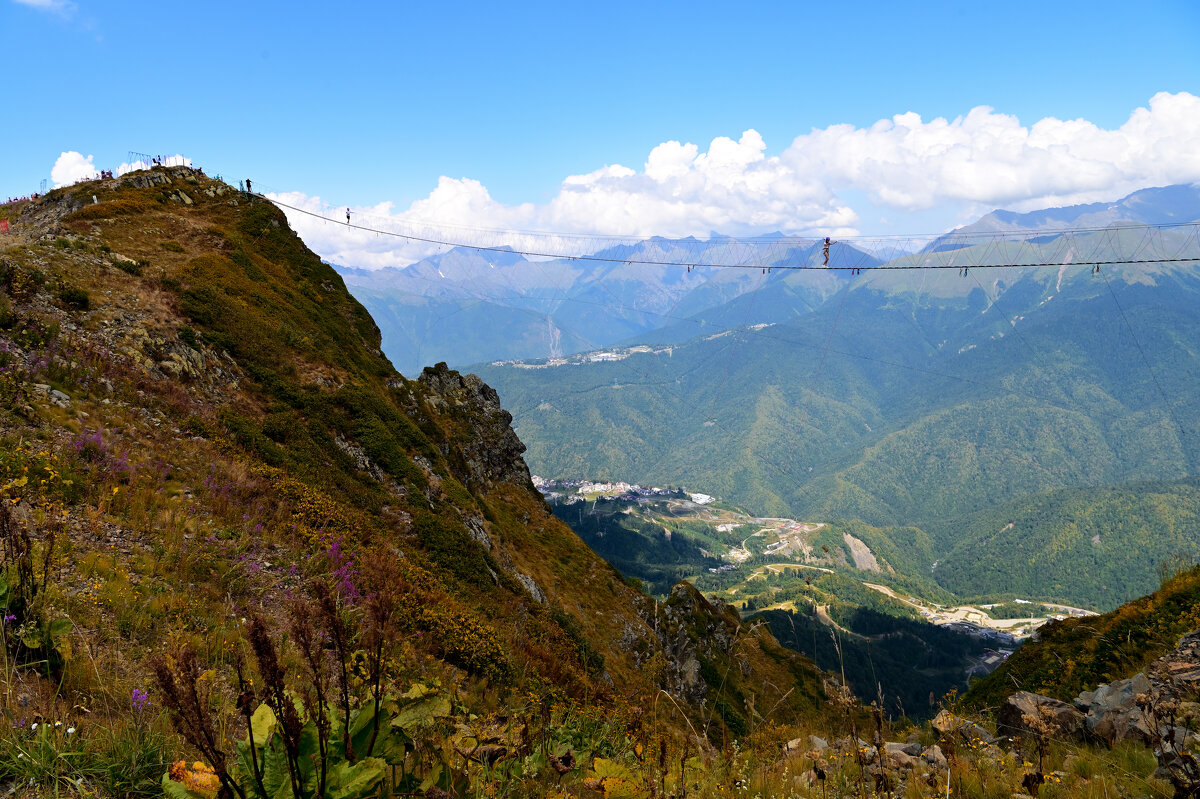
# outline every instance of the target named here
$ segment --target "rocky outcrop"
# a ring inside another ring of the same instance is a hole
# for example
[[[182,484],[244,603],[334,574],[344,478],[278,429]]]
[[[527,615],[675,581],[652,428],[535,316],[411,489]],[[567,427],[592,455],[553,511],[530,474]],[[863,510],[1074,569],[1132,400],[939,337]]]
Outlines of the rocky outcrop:
[[[1155,661],[1148,670],[1148,675],[1151,682],[1161,690],[1168,690],[1172,696],[1179,700],[1190,701],[1200,696],[1200,629],[1183,636],[1174,650]]]
[[[1020,691],[1006,699],[997,713],[997,730],[1000,736],[1034,738],[1044,734],[1053,739],[1079,741],[1084,737],[1085,715],[1067,703],[1026,691]]]
[[[1074,701],[1076,707],[1087,714],[1085,721],[1087,732],[1094,738],[1111,747],[1120,742],[1132,738],[1149,744],[1153,738],[1149,723],[1143,712],[1137,705],[1137,697],[1150,691],[1152,686],[1145,674],[1139,673],[1132,678],[1101,685],[1094,690],[1081,693]]]
[[[515,572],[516,579],[521,583],[534,600],[544,605],[548,602],[545,594],[535,580],[529,575],[519,572]]]
[[[457,453],[462,459],[466,472],[477,487],[490,488],[501,482],[523,487],[531,486],[531,476],[522,456],[526,448],[511,428],[512,416],[501,407],[497,392],[473,374],[463,375],[440,363],[433,367],[426,367],[417,381],[424,390],[424,400],[434,410],[459,426],[442,446],[443,454],[452,459]]]
[[[362,447],[347,440],[340,433],[334,437],[334,445],[352,460],[356,469],[361,472],[365,472],[381,483],[387,482],[388,478],[386,474],[378,465],[373,462]]]
[[[1001,735],[1024,737],[1037,733],[1030,726],[1028,719],[1040,717],[1049,728],[1051,738],[1079,741],[1087,740],[1111,747],[1127,740],[1134,740],[1157,748],[1170,725],[1169,719],[1150,717],[1146,712],[1194,701],[1200,694],[1200,629],[1183,637],[1173,651],[1159,658],[1145,671],[1128,678],[1101,685],[1076,697],[1072,707],[1058,700],[1023,691],[1016,693],[1005,700],[998,713],[998,729]],[[1175,736],[1182,742],[1187,733],[1180,727]]]

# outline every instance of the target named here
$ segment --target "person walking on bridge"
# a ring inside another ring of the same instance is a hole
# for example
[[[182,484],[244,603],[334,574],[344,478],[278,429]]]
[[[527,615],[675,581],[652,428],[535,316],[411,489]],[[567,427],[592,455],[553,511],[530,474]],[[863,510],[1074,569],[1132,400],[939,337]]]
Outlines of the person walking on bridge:
[[[828,268],[829,264],[830,246],[839,242],[832,241],[830,237],[825,237],[823,245],[823,266]]]

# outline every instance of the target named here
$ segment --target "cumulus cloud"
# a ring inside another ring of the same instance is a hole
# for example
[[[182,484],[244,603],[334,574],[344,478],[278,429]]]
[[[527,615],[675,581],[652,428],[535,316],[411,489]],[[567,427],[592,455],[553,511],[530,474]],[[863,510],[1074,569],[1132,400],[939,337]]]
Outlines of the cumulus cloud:
[[[142,160],[120,164],[115,172],[119,176],[135,171],[151,168],[157,164],[150,161]],[[179,154],[171,156],[157,156],[158,164],[168,166],[192,166],[191,159]]]
[[[556,195],[546,204],[503,205],[492,199],[485,186],[469,178],[442,177],[430,195],[397,214],[391,204],[353,210],[364,223],[427,238],[552,251],[579,251],[581,241],[528,234],[505,236],[493,231],[551,230],[563,234],[641,237],[703,235],[711,231],[740,236],[777,230],[853,236],[864,208],[855,209],[838,194],[864,194],[878,211],[911,212],[943,206],[959,217],[1001,206],[1015,210],[1113,199],[1147,186],[1200,181],[1200,96],[1157,93],[1145,108],[1136,109],[1121,127],[1108,131],[1086,120],[1042,119],[1027,127],[1018,118],[982,105],[957,118],[925,120],[910,111],[863,128],[837,124],[796,137],[779,155],[767,155],[767,144],[753,128],[737,138],[717,137],[703,152],[697,144],[667,141],[652,148],[640,170],[617,164],[564,178]],[[370,268],[408,263],[438,249],[432,244],[397,240],[292,214],[292,223],[319,253],[339,263]],[[319,198],[294,193],[279,198],[317,213],[332,214]]]
[[[93,154],[85,156],[76,151],[66,151],[61,153],[51,170],[51,178],[56,188],[99,177],[101,169],[95,165]],[[180,154],[170,156],[158,156],[158,164],[169,166],[191,166],[191,159]],[[114,171],[118,176],[133,171],[152,168],[153,164],[147,161],[137,161],[130,163],[123,163]]]
[[[93,161],[93,155],[84,156],[80,153],[75,151],[67,151],[61,153],[51,170],[51,179],[56,187],[73,184],[97,176],[99,171]]]
[[[1200,97],[1185,93],[1157,93],[1146,108],[1136,109],[1121,127],[1108,131],[1086,120],[1043,119],[1026,128],[1015,118],[983,105],[952,121],[940,118],[925,122],[911,111],[862,129],[839,124],[796,138],[780,158],[794,170],[819,174],[827,185],[864,190],[876,203],[903,210],[919,210],[949,201],[1013,207],[1017,210],[1114,198],[1147,186],[1200,180]]]

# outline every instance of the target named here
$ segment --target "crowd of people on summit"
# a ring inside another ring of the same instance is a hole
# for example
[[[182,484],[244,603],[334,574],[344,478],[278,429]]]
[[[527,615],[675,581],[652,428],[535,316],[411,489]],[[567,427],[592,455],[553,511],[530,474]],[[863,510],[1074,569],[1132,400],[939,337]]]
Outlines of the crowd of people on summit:
[[[80,178],[77,182],[88,180],[107,180],[116,178],[115,170],[102,170]],[[6,205],[22,202],[29,202],[39,199],[42,195],[38,192],[18,197],[9,196],[2,204]],[[150,168],[164,165],[164,158],[159,156],[151,159],[149,164]],[[204,174],[202,167],[188,164],[180,164],[200,174]],[[247,190],[250,184],[247,180]]]

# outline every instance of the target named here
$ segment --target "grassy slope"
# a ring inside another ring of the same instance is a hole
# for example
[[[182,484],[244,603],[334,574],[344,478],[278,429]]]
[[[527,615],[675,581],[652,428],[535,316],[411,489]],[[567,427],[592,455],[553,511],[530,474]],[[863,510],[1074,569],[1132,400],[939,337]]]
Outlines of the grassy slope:
[[[1179,637],[1200,627],[1200,568],[1194,568],[1168,579],[1156,592],[1127,603],[1098,617],[1075,618],[1049,624],[1039,631],[1038,640],[1024,645],[997,670],[974,684],[965,698],[975,707],[994,706],[1018,688],[1039,693],[1069,702],[1082,691],[1094,689],[1099,684],[1129,677],[1175,647]]]

